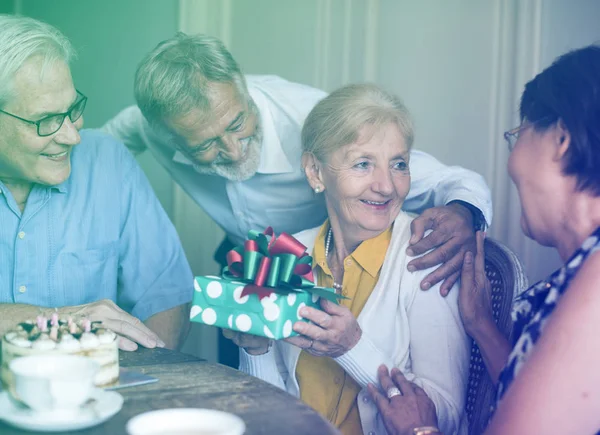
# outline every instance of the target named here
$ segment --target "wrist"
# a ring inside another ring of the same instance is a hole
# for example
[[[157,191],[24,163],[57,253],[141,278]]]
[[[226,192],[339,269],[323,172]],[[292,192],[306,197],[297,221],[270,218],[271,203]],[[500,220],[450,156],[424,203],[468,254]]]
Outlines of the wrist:
[[[493,319],[489,317],[486,317],[473,322],[467,322],[464,324],[465,332],[470,336],[477,342],[487,341],[498,329]]]
[[[269,340],[267,344],[267,346],[264,346],[256,348],[244,348],[244,351],[248,354],[254,356],[260,356],[265,354],[269,352],[273,344],[273,340]]]
[[[451,206],[466,216],[470,216],[472,224],[474,231],[484,231],[487,227],[487,223],[483,214],[478,208],[469,203],[465,201],[459,200],[453,200],[448,203],[447,206]]]

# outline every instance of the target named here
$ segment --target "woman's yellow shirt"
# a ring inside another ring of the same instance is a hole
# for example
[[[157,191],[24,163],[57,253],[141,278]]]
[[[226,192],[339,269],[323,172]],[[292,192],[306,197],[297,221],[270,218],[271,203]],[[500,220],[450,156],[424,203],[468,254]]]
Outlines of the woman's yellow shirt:
[[[301,399],[330,421],[344,434],[362,434],[362,429],[356,401],[361,387],[330,357],[316,357],[302,350],[296,369],[296,375],[300,389]],[[344,261],[343,294],[349,298],[341,301],[341,305],[350,309],[354,317],[358,317],[379,278],[379,274],[391,239],[391,228],[374,238],[362,242]],[[329,221],[326,221],[321,228],[313,250],[313,268],[320,286],[333,287],[333,277],[325,258],[325,240],[329,227]]]

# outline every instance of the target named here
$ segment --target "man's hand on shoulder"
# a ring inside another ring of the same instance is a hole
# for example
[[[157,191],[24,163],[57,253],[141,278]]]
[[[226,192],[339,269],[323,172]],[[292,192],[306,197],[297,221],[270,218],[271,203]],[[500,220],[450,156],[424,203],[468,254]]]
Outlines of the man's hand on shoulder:
[[[164,347],[165,343],[139,319],[130,315],[119,307],[111,300],[105,299],[93,303],[81,305],[73,307],[69,307],[59,310],[68,314],[84,316],[93,321],[102,321],[103,325],[120,336],[119,343],[119,349],[127,351],[132,351],[137,350],[139,344],[147,348]]]
[[[427,254],[408,263],[408,271],[421,270],[440,265],[436,270],[425,277],[421,283],[421,289],[427,290],[439,282],[444,281],[439,292],[445,297],[459,278],[463,262],[464,256],[467,251],[476,252],[476,240],[472,214],[470,210],[459,203],[455,202],[445,206],[435,207],[426,210],[412,222],[411,227],[412,234],[407,251],[408,256],[417,256],[431,250]],[[433,230],[429,235],[423,236],[427,230]]]

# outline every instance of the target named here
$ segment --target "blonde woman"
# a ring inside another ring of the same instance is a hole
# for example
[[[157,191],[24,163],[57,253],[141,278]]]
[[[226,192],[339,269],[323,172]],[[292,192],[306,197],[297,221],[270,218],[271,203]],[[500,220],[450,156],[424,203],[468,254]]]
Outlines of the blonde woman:
[[[382,364],[396,367],[422,388],[435,405],[440,426],[448,433],[464,433],[463,412],[468,371],[469,344],[461,323],[457,301],[458,291],[451,291],[447,298],[440,297],[438,291],[420,291],[419,284],[428,271],[407,272],[411,217],[400,209],[410,189],[410,151],[413,141],[413,128],[408,111],[398,98],[372,85],[350,85],[335,91],[316,105],[307,118],[302,131],[303,165],[308,181],[316,194],[324,196],[329,217],[322,226],[297,234],[298,239],[308,247],[313,256],[313,267],[319,285],[331,287],[349,298],[336,305],[327,301],[321,301],[321,310],[305,307],[300,314],[313,323],[297,322],[293,329],[301,335],[271,345],[266,339],[227,332],[242,348],[240,369],[274,384],[299,397],[327,418],[345,434],[385,433],[385,428],[366,389],[367,383],[377,382],[377,369]],[[399,393],[395,388],[386,392],[390,398]]]

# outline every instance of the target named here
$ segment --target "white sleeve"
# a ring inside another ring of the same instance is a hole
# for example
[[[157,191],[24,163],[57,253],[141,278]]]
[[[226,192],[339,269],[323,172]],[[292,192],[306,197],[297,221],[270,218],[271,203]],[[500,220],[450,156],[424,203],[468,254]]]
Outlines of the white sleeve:
[[[277,343],[274,343],[270,350],[265,354],[256,356],[248,354],[242,347],[239,351],[240,361],[239,370],[269,383],[275,386],[287,391],[285,384],[287,377],[287,372],[280,356]]]
[[[463,328],[458,306],[458,283],[453,287],[446,298],[439,295],[440,283],[427,291],[417,291],[409,311],[411,368],[411,373],[403,373],[411,380],[423,388],[436,407],[439,427],[443,433],[448,435],[458,433],[464,416],[463,412],[465,405],[469,371],[470,341]],[[414,273],[415,285],[432,270]]]
[[[458,310],[458,289],[456,284],[447,297],[441,297],[439,293],[440,283],[428,291],[416,291],[414,300],[408,310],[408,318],[410,334],[410,365],[406,367],[399,367],[407,378],[423,388],[436,407],[439,425],[443,433],[448,435],[458,433],[462,423],[468,377],[470,342],[464,331]],[[357,345],[345,354],[334,360],[364,389],[369,382],[378,385],[377,372],[378,367],[383,364],[390,368],[395,365],[391,356],[378,349],[364,333]],[[414,273],[402,286],[417,285],[431,270]]]
[[[126,145],[127,148],[134,154],[139,154],[148,148],[149,126],[145,120],[141,112],[137,106],[130,106],[124,109],[102,126],[101,130],[114,137]]]
[[[426,209],[432,207],[445,205],[454,200],[462,200],[478,208],[483,214],[489,227],[493,218],[491,193],[483,177],[475,172],[458,166],[446,166],[430,155],[422,151],[412,150],[410,158],[411,188],[403,206],[406,211],[420,213]]]
[[[377,385],[379,382],[377,376],[378,367],[383,364],[390,368],[394,366],[394,361],[392,357],[380,350],[364,332],[359,341],[352,349],[341,356],[333,359],[364,389],[370,383]]]

